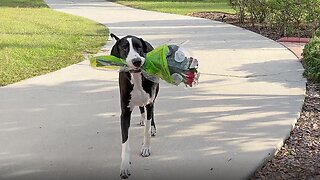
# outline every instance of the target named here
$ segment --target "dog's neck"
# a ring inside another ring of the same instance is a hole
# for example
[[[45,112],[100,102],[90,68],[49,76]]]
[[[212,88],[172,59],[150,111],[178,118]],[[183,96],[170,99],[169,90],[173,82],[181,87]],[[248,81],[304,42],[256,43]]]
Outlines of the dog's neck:
[[[133,89],[136,89],[141,87],[142,90],[142,80],[141,71],[136,72],[134,71],[132,72],[130,72],[131,78],[131,84],[133,85]]]
[[[140,73],[141,75],[141,69],[130,69],[129,72],[129,73],[133,74],[131,73]],[[132,76],[132,75],[131,74],[131,76]]]
[[[150,97],[148,93],[146,93],[142,86],[142,76],[141,72],[137,72],[133,73],[130,73],[131,77],[131,84],[133,85],[133,89],[131,93],[131,99],[129,103],[129,107],[132,111],[135,106],[145,106],[150,103]]]

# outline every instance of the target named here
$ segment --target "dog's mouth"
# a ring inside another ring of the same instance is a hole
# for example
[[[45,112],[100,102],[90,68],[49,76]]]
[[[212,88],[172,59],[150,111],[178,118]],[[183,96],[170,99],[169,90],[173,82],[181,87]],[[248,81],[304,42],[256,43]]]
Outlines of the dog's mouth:
[[[128,66],[129,66],[131,70],[129,71],[134,72],[141,72],[141,67],[143,66],[144,62],[144,58],[142,58],[138,57],[140,58],[136,58],[129,60],[127,60],[128,64]]]

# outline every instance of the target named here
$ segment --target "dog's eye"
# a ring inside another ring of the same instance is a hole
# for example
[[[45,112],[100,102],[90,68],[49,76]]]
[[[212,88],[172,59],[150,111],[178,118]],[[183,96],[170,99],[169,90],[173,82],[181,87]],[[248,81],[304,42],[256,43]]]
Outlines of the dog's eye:
[[[142,50],[142,47],[138,45],[137,47],[136,45],[137,50]]]

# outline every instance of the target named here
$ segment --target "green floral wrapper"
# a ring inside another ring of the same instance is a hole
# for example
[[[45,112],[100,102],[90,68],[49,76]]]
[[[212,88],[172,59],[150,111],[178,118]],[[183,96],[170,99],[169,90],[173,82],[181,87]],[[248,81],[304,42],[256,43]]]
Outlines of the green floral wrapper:
[[[187,86],[191,87],[198,83],[199,73],[197,70],[198,66],[198,61],[191,57],[185,57],[184,52],[180,50],[180,47],[176,45],[163,45],[153,50],[146,55],[145,61],[141,68],[147,75],[159,78],[171,84],[178,85],[182,82]],[[123,69],[130,70],[125,61],[119,58],[109,55],[104,56],[97,56],[90,59],[91,66],[97,68],[118,69],[121,67],[127,67]]]

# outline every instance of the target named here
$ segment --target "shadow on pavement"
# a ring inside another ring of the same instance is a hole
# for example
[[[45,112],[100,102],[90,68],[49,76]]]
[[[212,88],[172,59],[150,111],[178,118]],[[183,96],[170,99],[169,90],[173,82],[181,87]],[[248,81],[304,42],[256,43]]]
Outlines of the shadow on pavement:
[[[120,146],[119,103],[117,81],[84,80],[46,86],[32,85],[20,87],[1,88],[0,112],[1,116],[0,127],[1,136],[0,167],[0,179],[40,179],[44,177],[55,179],[93,178],[100,179],[118,174],[120,159]],[[140,119],[138,113],[134,111],[131,128],[132,159],[136,174],[146,174],[151,173],[157,180],[156,175],[166,172],[170,177],[183,173],[191,178],[213,170],[216,176],[226,176],[230,170],[236,173],[243,168],[251,168],[258,165],[251,162],[249,157],[261,156],[260,153],[270,151],[269,147],[279,140],[279,134],[286,133],[290,127],[288,119],[294,120],[297,116],[290,111],[300,102],[301,96],[288,95],[220,93],[206,90],[206,87],[221,83],[226,83],[225,79],[203,81],[195,88],[187,89],[163,84],[156,105],[156,121],[158,129],[158,135],[152,139],[152,157],[144,159],[138,155],[143,137],[142,128],[136,125]],[[238,167],[233,167],[238,164],[243,164]],[[271,135],[270,128],[274,131]]]

